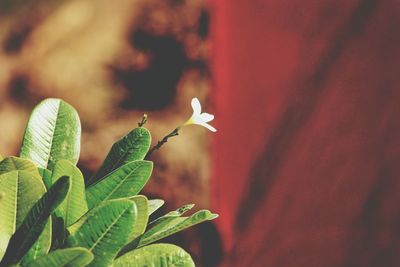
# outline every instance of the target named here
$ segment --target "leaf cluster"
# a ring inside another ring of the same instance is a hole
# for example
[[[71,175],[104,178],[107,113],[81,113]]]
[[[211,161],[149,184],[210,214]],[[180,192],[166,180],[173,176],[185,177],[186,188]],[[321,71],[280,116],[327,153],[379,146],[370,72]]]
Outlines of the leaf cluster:
[[[81,126],[78,114],[74,108],[60,99],[45,99],[34,109],[26,126],[19,157],[12,156],[0,159],[0,266],[50,266],[116,266],[194,266],[193,260],[185,250],[172,244],[153,243],[177,232],[207,220],[212,220],[218,216],[207,210],[201,210],[189,216],[182,216],[194,206],[187,205],[149,222],[149,216],[156,210],[163,205],[164,201],[159,199],[148,200],[146,196],[138,195],[151,176],[154,163],[144,159],[151,145],[151,134],[142,124],[114,143],[100,168],[92,177],[86,177],[87,184],[77,165],[80,151]]]

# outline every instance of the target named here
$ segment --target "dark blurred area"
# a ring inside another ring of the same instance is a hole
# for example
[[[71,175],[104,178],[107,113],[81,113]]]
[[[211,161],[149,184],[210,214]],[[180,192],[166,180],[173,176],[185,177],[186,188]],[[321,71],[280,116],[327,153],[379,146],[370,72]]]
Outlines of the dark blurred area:
[[[80,167],[88,176],[98,167],[113,142],[134,127],[145,111],[149,116],[148,128],[152,131],[154,143],[191,115],[190,99],[198,96],[207,111],[216,114],[215,125],[219,132],[210,136],[205,129],[189,127],[151,157],[155,162],[154,175],[143,194],[167,200],[167,205],[154,216],[160,215],[187,203],[196,203],[198,208],[209,208],[220,214],[219,218],[166,240],[180,245],[192,253],[198,266],[279,267],[400,267],[400,163],[400,88],[400,3],[396,0],[261,1],[151,0],[91,1],[80,0],[34,1],[0,0],[0,121],[4,126],[0,132],[0,154],[17,154],[27,116],[36,103],[45,97],[61,97],[75,106],[81,116],[83,133]]]

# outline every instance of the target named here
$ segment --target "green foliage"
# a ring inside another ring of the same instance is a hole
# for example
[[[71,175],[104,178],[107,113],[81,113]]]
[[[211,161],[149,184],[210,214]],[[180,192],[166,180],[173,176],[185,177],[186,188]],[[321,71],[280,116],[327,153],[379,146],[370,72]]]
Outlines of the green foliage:
[[[134,250],[115,260],[114,266],[137,267],[149,266],[156,267],[194,267],[195,265],[189,254],[186,251],[179,247],[171,244],[154,244],[135,250]]]
[[[194,206],[186,205],[149,223],[149,216],[165,203],[159,199],[148,200],[144,195],[137,195],[145,185],[152,173],[153,163],[144,159],[150,148],[151,136],[149,131],[140,125],[114,144],[100,168],[85,188],[85,181],[81,172],[76,166],[79,156],[81,131],[79,118],[74,108],[60,99],[47,99],[40,103],[33,111],[26,128],[19,157],[0,157],[0,267],[15,265],[24,267],[89,266],[194,266],[192,259],[184,250],[176,246],[167,244],[150,244],[172,234],[204,221],[218,217],[205,209],[187,217],[181,217]]]

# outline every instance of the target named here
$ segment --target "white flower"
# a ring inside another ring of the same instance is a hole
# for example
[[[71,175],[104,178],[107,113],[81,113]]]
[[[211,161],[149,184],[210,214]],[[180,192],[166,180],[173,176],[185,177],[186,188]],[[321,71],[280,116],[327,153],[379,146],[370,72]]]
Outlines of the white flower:
[[[183,126],[188,125],[195,124],[200,125],[208,129],[213,132],[217,131],[214,127],[207,123],[214,119],[214,115],[207,113],[201,113],[201,105],[198,99],[197,98],[193,98],[191,102],[191,105],[193,109],[193,113],[191,117]]]

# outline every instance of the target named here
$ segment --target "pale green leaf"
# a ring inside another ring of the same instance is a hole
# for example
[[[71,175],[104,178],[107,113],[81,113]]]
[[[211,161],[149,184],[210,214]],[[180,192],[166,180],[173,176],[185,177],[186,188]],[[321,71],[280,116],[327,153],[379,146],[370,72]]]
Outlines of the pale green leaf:
[[[52,169],[56,161],[62,159],[70,160],[74,165],[78,161],[80,150],[81,127],[79,117],[74,108],[65,102],[59,99],[46,99],[39,104],[33,111],[28,122],[25,132],[21,149],[20,156],[31,160],[36,163],[38,167]]]
[[[148,214],[149,216],[155,212],[157,210],[164,205],[165,201],[161,199],[150,199],[152,200],[148,200],[148,206],[149,204],[148,210]]]
[[[39,176],[39,173],[37,168],[33,162],[27,159],[20,158],[12,156],[10,157],[4,158],[0,163],[0,175],[5,173],[8,172],[16,170],[22,170],[33,174],[34,175]]]
[[[10,238],[17,228],[20,227],[26,216],[36,201],[39,200],[46,190],[40,178],[25,171],[12,171],[0,175],[0,209],[1,213],[0,220],[0,261],[3,256],[7,247]]]

